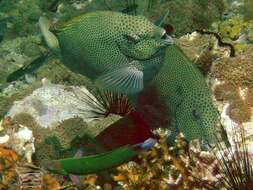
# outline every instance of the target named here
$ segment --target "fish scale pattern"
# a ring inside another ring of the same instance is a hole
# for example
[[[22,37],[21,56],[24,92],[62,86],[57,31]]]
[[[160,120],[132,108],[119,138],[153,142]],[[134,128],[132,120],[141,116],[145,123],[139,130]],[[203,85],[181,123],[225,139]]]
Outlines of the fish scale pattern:
[[[163,29],[156,26],[145,18],[140,16],[135,16],[127,15],[115,12],[105,11],[96,11],[98,12],[89,13],[76,17],[61,25],[55,27],[51,30],[58,38],[64,64],[69,67],[72,71],[80,73],[87,76],[92,79],[96,79],[98,77],[111,71],[126,67],[134,60],[138,60],[139,68],[141,68],[144,73],[144,81],[149,80],[157,73],[163,61],[165,51],[161,51],[165,48],[164,40],[161,38]],[[143,58],[143,60],[138,59]]]
[[[214,131],[214,126],[218,117],[218,113],[212,103],[211,94],[205,81],[201,74],[193,65],[176,45],[169,45],[163,38],[163,34],[164,30],[150,22],[142,16],[134,16],[108,11],[99,11],[78,16],[72,19],[61,26],[57,27],[53,32],[57,35],[64,64],[73,70],[95,80],[99,78],[105,88],[127,94],[134,94],[150,85],[155,86],[161,99],[169,110],[172,123],[169,127],[173,133],[172,137],[178,134],[178,132],[183,132],[188,140],[197,138],[212,141],[211,137]]]
[[[162,101],[166,104],[169,109],[170,115],[173,119],[172,124],[169,128],[172,132],[172,140],[178,132],[182,132],[188,140],[197,139],[203,139],[213,143],[213,135],[215,132],[215,125],[218,119],[218,112],[213,104],[210,91],[206,83],[204,78],[197,68],[192,64],[179,48],[175,45],[171,45],[166,51],[165,62],[158,75],[153,79],[152,85],[156,86]]]

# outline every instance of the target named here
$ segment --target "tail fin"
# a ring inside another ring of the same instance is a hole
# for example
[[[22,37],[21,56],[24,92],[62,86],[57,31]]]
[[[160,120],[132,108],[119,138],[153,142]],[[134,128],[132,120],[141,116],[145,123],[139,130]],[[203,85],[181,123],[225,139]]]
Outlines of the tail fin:
[[[50,49],[51,49],[55,52],[59,52],[59,44],[58,40],[55,35],[51,32],[50,33],[49,27],[50,29],[50,23],[48,19],[46,17],[42,16],[39,19],[39,26],[43,36],[46,42]]]
[[[44,64],[45,60],[51,57],[51,54],[49,53],[42,55],[37,58],[29,64],[24,66],[10,74],[5,81],[10,82],[17,80],[18,80],[23,77],[27,74],[34,74],[37,69],[38,69]]]

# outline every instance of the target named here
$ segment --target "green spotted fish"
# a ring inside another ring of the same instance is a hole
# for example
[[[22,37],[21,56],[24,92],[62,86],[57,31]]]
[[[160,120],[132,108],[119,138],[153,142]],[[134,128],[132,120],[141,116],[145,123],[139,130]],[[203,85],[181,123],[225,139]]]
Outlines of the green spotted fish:
[[[167,127],[172,130],[171,142],[180,131],[185,135],[186,139],[190,140],[198,138],[212,142],[215,129],[215,125],[218,119],[218,113],[212,102],[211,94],[203,76],[176,45],[171,45],[172,40],[168,37],[163,29],[154,25],[145,18],[140,16],[131,16],[113,12],[94,12],[74,19],[64,25],[56,32],[64,59],[70,62],[77,57],[76,62],[81,60],[90,62],[89,66],[83,68],[95,77],[104,88],[116,90],[120,92],[129,94],[139,92],[144,88],[144,80],[146,85],[150,84],[156,87],[160,100],[168,108],[169,116],[172,120]],[[84,50],[79,47],[88,46],[88,53],[84,53]],[[85,40],[85,35],[92,35],[90,37]],[[78,46],[78,43],[83,43],[86,45]],[[96,52],[95,57],[91,52]],[[76,37],[71,38],[70,34]]]
[[[183,133],[187,140],[200,139],[213,143],[214,141],[215,126],[218,120],[218,112],[213,103],[210,91],[202,74],[185,55],[180,48],[173,44],[166,48],[165,61],[160,71],[154,78],[149,87],[145,89],[143,94],[147,96],[149,94],[144,92],[152,87],[157,92],[159,99],[167,109],[167,113],[162,117],[169,117],[171,120],[170,124],[166,124],[172,133],[169,138],[169,142],[173,144],[175,137],[181,132]]]
[[[64,64],[73,71],[84,75],[95,81],[99,85],[112,90],[116,87],[121,91],[128,94],[133,94],[141,91],[144,87],[154,76],[159,70],[164,60],[165,48],[172,43],[171,38],[167,36],[165,30],[155,25],[142,16],[133,16],[111,11],[98,11],[90,13],[84,14],[74,18],[64,23],[54,27],[49,30],[49,26],[43,16],[39,21],[42,32],[49,46],[54,50],[59,47],[62,58]]]
[[[127,94],[137,94],[144,89],[144,93],[151,86],[155,87],[160,100],[167,111],[165,117],[172,119],[171,123],[165,125],[172,131],[171,142],[179,132],[183,132],[188,140],[197,138],[212,141],[212,137],[215,130],[214,126],[218,119],[218,113],[212,102],[211,95],[203,76],[200,73],[176,45],[172,45],[172,39],[168,37],[164,29],[154,25],[145,18],[141,16],[131,16],[120,13],[107,11],[100,11],[86,14],[76,17],[65,23],[51,30],[57,38],[54,38],[46,26],[41,20],[40,24],[44,35],[51,43],[52,50],[59,46],[64,64],[74,71],[83,74],[96,81],[96,83],[104,88]]]

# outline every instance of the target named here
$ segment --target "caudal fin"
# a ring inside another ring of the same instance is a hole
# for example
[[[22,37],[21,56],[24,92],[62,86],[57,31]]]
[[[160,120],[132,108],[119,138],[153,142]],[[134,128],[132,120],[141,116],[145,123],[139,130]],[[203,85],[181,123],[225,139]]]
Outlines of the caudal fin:
[[[50,23],[48,19],[46,17],[42,16],[39,19],[39,26],[43,36],[46,42],[50,49],[51,49],[55,52],[58,52],[60,48],[59,49],[59,44],[58,40],[55,35],[51,32],[50,33],[49,27],[50,29]]]

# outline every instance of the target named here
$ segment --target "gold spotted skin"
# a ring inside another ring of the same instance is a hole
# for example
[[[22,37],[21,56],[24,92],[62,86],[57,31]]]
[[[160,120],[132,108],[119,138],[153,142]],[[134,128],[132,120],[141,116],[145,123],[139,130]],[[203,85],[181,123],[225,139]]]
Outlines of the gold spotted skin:
[[[94,79],[103,74],[122,67],[128,66],[131,61],[135,60],[139,60],[137,67],[144,72],[144,81],[148,81],[152,79],[154,75],[158,72],[162,64],[164,57],[164,48],[168,45],[162,37],[163,29],[154,25],[145,18],[140,16],[133,16],[115,12],[105,11],[97,11],[79,16],[52,30],[56,35],[58,39],[64,64],[74,71],[85,75],[92,79]]]
[[[187,140],[198,139],[206,140],[210,142],[214,142],[214,138],[215,126],[218,120],[218,111],[214,106],[212,101],[211,94],[203,76],[176,45],[172,45],[167,48],[165,58],[165,62],[158,75],[153,80],[152,85],[156,86],[163,102],[166,104],[170,112],[170,116],[173,120],[169,128],[173,132],[170,140],[172,144],[173,141],[178,132],[182,132],[185,136]]]

